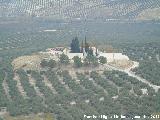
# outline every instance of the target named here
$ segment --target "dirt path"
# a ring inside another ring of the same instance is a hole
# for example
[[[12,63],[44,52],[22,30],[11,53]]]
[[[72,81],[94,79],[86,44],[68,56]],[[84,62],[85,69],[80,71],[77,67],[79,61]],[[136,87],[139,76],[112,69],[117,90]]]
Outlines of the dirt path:
[[[40,90],[36,85],[36,80],[30,75],[28,75],[29,81],[29,82],[31,85],[32,86],[33,86],[35,90],[37,95],[41,97],[43,100],[42,104],[46,107],[48,107],[45,103],[45,98],[44,94],[41,93]]]
[[[57,94],[57,92],[54,88],[51,83],[45,75],[43,76],[44,80],[45,81],[43,81],[46,86],[50,88],[51,91],[55,94]]]
[[[27,93],[25,92],[23,87],[20,81],[19,75],[16,73],[14,73],[14,76],[13,81],[14,79],[17,83],[17,87],[19,91],[24,98],[27,98]]]
[[[36,80],[34,78],[33,79],[31,75],[28,75],[29,81],[29,82],[34,88],[38,96],[43,97],[41,98],[45,98],[43,94],[41,93],[39,89],[36,85]]]
[[[102,89],[107,96],[108,94],[108,93],[103,87],[99,85],[93,80],[92,81],[93,85],[98,88]]]
[[[158,91],[160,88],[160,86],[155,85],[151,83],[147,80],[138,76],[134,73],[130,71],[125,71],[125,74],[126,72],[129,76],[133,77],[146,84],[153,88],[155,91],[155,92],[159,92]]]
[[[6,80],[7,78],[7,73],[5,73],[5,77],[2,84],[3,87],[6,95],[9,100],[11,100],[11,97],[9,93],[9,88]]]
[[[111,69],[120,71],[126,73],[130,76],[135,78],[140,81],[148,85],[154,89],[156,93],[157,91],[158,93],[158,91],[160,88],[160,86],[155,85],[151,83],[147,80],[143,78],[140,77],[131,71],[132,68],[138,67],[138,64],[135,62],[133,66],[129,69],[123,70],[112,66],[107,64],[105,64],[106,67],[110,67]]]
[[[72,89],[70,89],[68,85],[64,82],[62,77],[58,76],[60,77],[58,77],[61,84],[64,85],[65,89],[69,92],[73,94],[74,92],[73,93]]]

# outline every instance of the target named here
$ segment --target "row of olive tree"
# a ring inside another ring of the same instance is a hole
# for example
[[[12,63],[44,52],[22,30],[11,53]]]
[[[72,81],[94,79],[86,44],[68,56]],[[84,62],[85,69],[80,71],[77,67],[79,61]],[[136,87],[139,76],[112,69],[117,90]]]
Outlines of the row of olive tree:
[[[95,67],[99,65],[100,64],[98,63],[103,64],[107,63],[107,59],[105,57],[101,56],[99,58],[95,57],[97,56],[87,55],[85,59],[82,61],[82,59],[80,57],[76,56],[73,57],[73,59],[75,67],[80,68],[78,67],[87,66],[93,66]],[[56,67],[58,63],[54,60],[52,60],[52,59],[48,61],[44,59],[43,59],[40,64],[42,68],[43,66],[43,68],[46,67],[54,68]],[[70,62],[70,60],[68,56],[64,54],[61,54],[59,58],[59,64],[68,65]]]
[[[103,64],[107,63],[107,59],[105,57],[101,56],[98,58],[96,56],[88,55],[87,56],[83,61],[82,63],[82,59],[80,57],[76,56],[73,58],[75,66],[77,67],[88,66],[94,66],[95,67],[99,65],[100,64],[98,63]]]

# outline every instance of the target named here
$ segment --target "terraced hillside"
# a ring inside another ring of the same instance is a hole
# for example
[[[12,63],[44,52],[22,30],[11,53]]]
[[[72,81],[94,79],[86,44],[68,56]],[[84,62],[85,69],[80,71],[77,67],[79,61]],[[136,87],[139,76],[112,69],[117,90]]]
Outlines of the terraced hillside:
[[[121,114],[125,115],[130,119],[136,115],[148,115],[148,117],[155,112],[159,110],[159,102],[158,104],[159,96],[159,92],[157,93],[150,87],[134,78],[130,77],[126,74],[121,72],[115,71],[104,71],[104,73],[100,73],[93,71],[89,74],[83,73],[77,73],[74,78],[68,71],[60,71],[56,69],[38,72],[39,71],[29,71],[25,72],[24,70],[20,69],[16,71],[7,70],[0,70],[1,75],[0,84],[0,95],[3,96],[0,100],[0,108],[6,109],[6,111],[1,111],[0,113],[5,120],[9,120],[6,113],[8,111],[12,117],[13,116],[18,117],[20,114],[21,116],[40,113],[50,113],[57,120],[76,120],[85,119],[83,115],[91,115],[93,114],[98,116],[102,114],[107,115],[115,115],[113,114],[121,115]],[[17,79],[13,79],[15,75]]]
[[[159,43],[142,44],[138,43],[138,45],[135,44],[125,45],[124,49],[124,53],[129,55],[133,59],[140,62],[140,66],[137,68],[129,72],[132,73],[140,77],[135,77],[122,71],[118,71],[113,69],[107,65],[103,66],[106,69],[102,69],[102,66],[97,67],[92,66],[92,70],[90,67],[75,68],[71,63],[68,65],[61,65],[57,62],[54,67],[48,66],[41,66],[41,68],[37,70],[31,70],[21,69],[13,70],[11,66],[6,64],[0,64],[0,97],[0,113],[1,117],[5,120],[22,120],[25,118],[26,120],[31,119],[38,118],[35,120],[40,120],[39,116],[45,117],[45,113],[55,120],[85,120],[84,115],[107,115],[111,116],[116,114],[117,115],[125,115],[128,119],[132,119],[136,115],[141,116],[142,120],[152,120],[150,116],[159,112],[160,110],[160,89],[156,91],[154,87],[141,80],[142,78],[147,81],[155,85],[160,85],[159,75],[159,55],[160,51],[159,47]],[[101,120],[99,117],[97,120]],[[142,118],[147,117],[146,119]]]
[[[108,0],[1,0],[0,3],[0,16],[51,16],[55,18],[64,18],[62,19],[70,18],[68,19],[76,18],[105,19],[128,19],[139,18],[138,16],[143,12],[149,9],[159,8],[160,6],[160,1],[158,0]],[[142,14],[141,19],[145,16],[147,16]],[[150,13],[155,13],[155,10]],[[148,17],[144,17],[145,20]],[[158,16],[157,14],[154,16]]]

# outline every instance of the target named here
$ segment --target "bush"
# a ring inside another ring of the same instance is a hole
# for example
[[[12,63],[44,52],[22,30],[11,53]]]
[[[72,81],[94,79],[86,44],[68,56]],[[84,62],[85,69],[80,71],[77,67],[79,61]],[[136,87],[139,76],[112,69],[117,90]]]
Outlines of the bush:
[[[107,59],[105,57],[101,56],[99,57],[99,61],[102,65],[103,64],[107,63]]]
[[[57,64],[56,61],[51,59],[50,61],[49,59],[48,66],[48,67],[53,68],[55,68]]]
[[[69,64],[69,57],[67,55],[63,54],[61,54],[59,60],[61,61],[59,62],[66,65]]]
[[[45,68],[46,67],[55,68],[57,64],[56,61],[51,59],[52,60],[47,61],[43,59],[40,64],[41,66],[41,67]]]
[[[142,90],[138,87],[134,87],[133,89],[136,95],[137,94],[139,96],[143,95],[142,94]]]
[[[48,61],[47,61],[44,59],[43,59],[40,64],[42,66],[40,67],[44,67],[43,68],[48,66]]]
[[[82,62],[80,57],[76,56],[73,58],[75,66],[79,68],[80,67],[82,67]]]

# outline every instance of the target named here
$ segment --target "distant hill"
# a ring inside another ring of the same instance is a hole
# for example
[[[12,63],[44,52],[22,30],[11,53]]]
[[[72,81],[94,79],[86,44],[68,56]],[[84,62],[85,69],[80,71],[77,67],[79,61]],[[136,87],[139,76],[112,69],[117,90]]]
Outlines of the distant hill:
[[[151,19],[159,19],[158,9],[160,9],[160,0],[1,0],[0,3],[0,17],[9,17],[22,16],[43,17],[48,17],[66,19],[117,19],[138,19],[142,20]],[[149,14],[145,13],[149,11]]]

